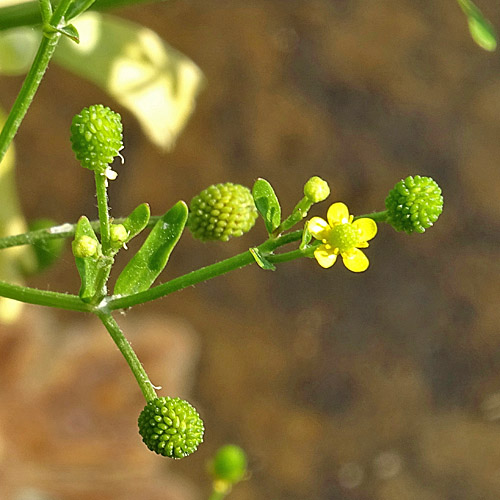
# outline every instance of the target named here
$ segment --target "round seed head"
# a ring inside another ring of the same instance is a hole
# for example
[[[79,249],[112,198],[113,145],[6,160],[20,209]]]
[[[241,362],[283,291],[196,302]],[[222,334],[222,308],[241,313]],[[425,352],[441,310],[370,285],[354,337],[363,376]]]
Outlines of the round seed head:
[[[403,180],[399,181],[389,193],[385,201],[387,212],[387,221],[398,231],[404,231],[408,233],[416,232],[422,233],[436,222],[443,209],[443,198],[441,190],[438,184],[430,177],[410,176]]]
[[[76,157],[83,167],[100,172],[104,173],[123,147],[122,140],[122,127],[121,118],[119,114],[113,111],[108,107],[98,104],[85,108],[78,114],[74,116],[71,126],[71,136],[72,148],[75,153]]]
[[[188,220],[188,226],[194,237],[203,241],[210,240],[226,241],[233,237],[241,236],[253,227],[258,215],[251,192],[246,186],[230,183],[211,185],[192,199],[190,206],[190,214]]]
[[[144,442],[148,448],[158,454],[175,459],[180,459],[194,452],[203,441],[204,427],[203,422],[194,407],[186,401],[179,398],[161,397],[148,402],[141,413],[138,420],[139,432]]]

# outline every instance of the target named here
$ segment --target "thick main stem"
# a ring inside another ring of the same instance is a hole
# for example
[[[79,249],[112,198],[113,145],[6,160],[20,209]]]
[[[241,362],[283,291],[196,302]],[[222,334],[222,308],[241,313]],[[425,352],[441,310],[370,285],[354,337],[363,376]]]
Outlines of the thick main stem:
[[[149,378],[135,352],[121,330],[119,326],[112,316],[108,313],[98,313],[99,317],[127,362],[134,375],[147,402],[154,400],[157,396],[157,395]]]

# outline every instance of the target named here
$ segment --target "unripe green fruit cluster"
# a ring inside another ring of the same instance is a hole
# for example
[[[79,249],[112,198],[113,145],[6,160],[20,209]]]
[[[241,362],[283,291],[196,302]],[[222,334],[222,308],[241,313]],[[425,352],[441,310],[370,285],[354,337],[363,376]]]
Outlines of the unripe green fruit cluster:
[[[144,442],[148,448],[158,454],[175,459],[180,459],[194,452],[203,441],[204,427],[203,422],[195,408],[186,401],[179,398],[161,397],[148,402],[141,413],[138,420],[139,432]]]
[[[252,195],[248,188],[239,184],[225,183],[210,186],[191,200],[188,225],[194,237],[203,241],[208,240],[215,240],[226,241],[233,237],[238,237],[249,231],[254,225],[258,215]]]
[[[443,198],[441,190],[438,184],[431,177],[422,177],[418,175],[413,177],[409,175],[406,179],[399,181],[390,192],[385,201],[387,212],[387,221],[398,231],[404,231],[408,233],[415,232],[422,233],[436,222],[443,209]]]
[[[109,108],[99,104],[86,107],[78,114],[73,117],[71,128],[71,136],[72,148],[79,162],[86,168],[100,172],[104,172],[113,161],[123,147],[122,140],[122,133],[123,129],[120,115]]]

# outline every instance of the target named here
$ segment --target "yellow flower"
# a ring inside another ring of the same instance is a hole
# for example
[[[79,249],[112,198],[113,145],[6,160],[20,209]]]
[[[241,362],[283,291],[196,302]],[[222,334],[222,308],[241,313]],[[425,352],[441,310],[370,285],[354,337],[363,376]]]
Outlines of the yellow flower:
[[[370,218],[361,218],[353,222],[353,216],[349,214],[348,208],[344,203],[338,202],[330,206],[327,213],[327,221],[319,217],[314,217],[308,221],[308,230],[313,237],[323,243],[314,250],[314,256],[321,267],[326,268],[332,267],[340,253],[345,266],[353,272],[361,272],[367,270],[370,261],[360,249],[368,247],[368,241],[375,237],[377,230],[377,224]]]

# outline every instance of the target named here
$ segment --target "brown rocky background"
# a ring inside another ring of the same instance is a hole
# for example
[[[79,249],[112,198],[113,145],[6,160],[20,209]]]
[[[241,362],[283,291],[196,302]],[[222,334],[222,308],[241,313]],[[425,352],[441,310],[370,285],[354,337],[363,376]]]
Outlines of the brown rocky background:
[[[84,500],[145,499],[200,500],[209,496],[205,464],[216,448],[229,441],[242,445],[249,453],[251,478],[236,487],[230,499],[429,500],[495,500],[500,498],[500,222],[500,59],[476,47],[469,38],[464,18],[455,2],[420,0],[246,0],[220,1],[182,0],[121,10],[123,16],[142,21],[195,61],[208,78],[192,118],[173,151],[165,156],[147,142],[134,119],[97,89],[52,65],[17,138],[19,190],[27,217],[46,216],[62,222],[96,214],[91,174],[77,167],[67,139],[70,118],[84,106],[102,101],[123,113],[126,163],[110,192],[114,216],[125,214],[144,200],[159,214],[179,199],[188,199],[213,182],[230,181],[251,185],[257,177],[266,177],[275,186],[285,211],[297,203],[304,182],[313,174],[330,180],[333,201],[344,200],[355,214],[382,209],[384,197],[397,180],[410,174],[431,175],[442,185],[446,208],[438,224],[423,236],[400,235],[384,225],[368,251],[372,267],[362,275],[351,274],[339,264],[327,272],[310,260],[282,264],[274,274],[251,267],[134,310],[119,319],[155,383],[165,387],[162,393],[189,398],[203,415],[207,429],[205,442],[194,456],[179,462],[164,461],[145,450],[136,432],[136,417],[143,403],[131,374],[102,327],[91,318],[28,306],[19,324],[0,329],[0,498],[8,500]],[[163,280],[241,251],[263,240],[261,227],[229,244],[200,244],[186,235],[173,256]],[[54,290],[77,290],[78,281],[69,250],[55,268],[33,279],[31,284]],[[9,108],[22,81],[16,78],[0,80],[1,106]],[[500,27],[500,5],[492,0],[478,2],[485,14]],[[321,215],[328,205],[323,203],[314,212]]]

